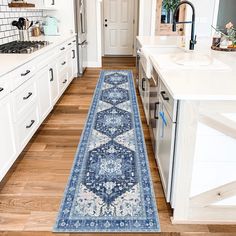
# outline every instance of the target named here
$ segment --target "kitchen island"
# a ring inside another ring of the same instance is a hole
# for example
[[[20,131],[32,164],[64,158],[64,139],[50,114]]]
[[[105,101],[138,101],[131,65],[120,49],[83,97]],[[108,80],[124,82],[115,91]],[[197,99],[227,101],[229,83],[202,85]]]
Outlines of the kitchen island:
[[[190,53],[179,47],[181,40],[177,37],[153,37],[137,37],[138,44],[142,51],[141,62],[150,80],[155,77],[157,82],[158,106],[155,111],[157,118],[155,154],[166,198],[171,205],[174,211],[172,219],[172,223],[201,223],[205,224],[212,223],[236,223],[236,217],[236,147],[236,53],[218,52],[210,50],[211,39],[199,39],[195,51]],[[173,40],[177,40],[174,46]]]

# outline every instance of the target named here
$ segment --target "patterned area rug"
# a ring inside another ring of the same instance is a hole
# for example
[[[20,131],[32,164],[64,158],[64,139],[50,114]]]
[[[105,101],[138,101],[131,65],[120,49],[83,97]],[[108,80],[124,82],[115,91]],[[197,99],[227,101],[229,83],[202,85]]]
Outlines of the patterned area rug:
[[[84,131],[78,149],[65,194],[53,232],[159,232],[160,230],[158,217],[146,151],[134,85],[131,71],[102,71],[94,96]]]

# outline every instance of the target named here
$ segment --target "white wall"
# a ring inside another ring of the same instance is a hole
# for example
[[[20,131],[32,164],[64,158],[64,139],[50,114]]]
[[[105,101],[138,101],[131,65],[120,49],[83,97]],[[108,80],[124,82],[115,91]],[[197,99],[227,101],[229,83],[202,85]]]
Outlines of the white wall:
[[[194,5],[195,6],[196,14],[196,35],[199,37],[210,37],[212,32],[212,30],[211,26],[213,22],[215,7],[215,0],[190,0]],[[187,10],[187,19],[191,19],[192,13],[192,11],[190,7],[188,7]],[[189,36],[191,31],[191,26],[189,25],[190,26],[186,26],[186,36]]]
[[[155,18],[156,0],[139,0],[139,30],[138,35],[141,36],[147,36],[154,35],[155,33]]]
[[[87,31],[88,51],[87,56],[88,58],[88,62],[87,66],[90,67],[101,67],[101,7],[102,1],[100,0],[87,0],[87,25],[88,33]]]
[[[57,18],[59,22],[59,30],[61,35],[66,34],[68,34],[67,35],[75,32],[74,21],[74,0],[57,0],[56,4],[57,4],[58,11],[48,11],[44,10],[44,15],[53,16]],[[65,9],[66,10],[61,10],[61,9]]]

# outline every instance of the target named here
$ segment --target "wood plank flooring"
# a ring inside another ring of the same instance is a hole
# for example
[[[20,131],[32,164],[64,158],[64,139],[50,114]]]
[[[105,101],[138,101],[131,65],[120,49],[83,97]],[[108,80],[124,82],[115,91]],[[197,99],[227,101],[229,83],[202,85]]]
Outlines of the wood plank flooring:
[[[99,77],[100,69],[88,69],[83,77],[74,80],[48,117],[34,136],[16,163],[7,176],[0,184],[0,235],[9,236],[39,236],[43,235],[47,236],[54,235],[51,231],[54,223],[72,165],[75,154],[85,122],[97,81]],[[151,170],[162,231],[160,235],[167,236],[175,236],[212,235],[217,236],[236,235],[236,225],[232,226],[222,225],[172,225],[170,221],[171,211],[170,206],[165,201],[156,164],[152,150],[148,128],[146,124],[141,102],[139,97],[139,104]],[[135,73],[135,58],[112,58],[103,58],[103,69],[131,69]],[[82,234],[88,236],[93,234]],[[133,235],[131,234],[121,234],[124,235]],[[68,234],[59,234],[62,235],[70,235]]]

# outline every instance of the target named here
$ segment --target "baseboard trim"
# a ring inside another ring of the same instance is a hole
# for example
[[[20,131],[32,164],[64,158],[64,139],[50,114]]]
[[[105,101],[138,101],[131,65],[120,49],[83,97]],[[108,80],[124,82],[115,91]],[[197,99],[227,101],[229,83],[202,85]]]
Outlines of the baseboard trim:
[[[91,62],[87,62],[87,67],[90,68],[98,68],[102,67],[102,66],[101,62],[93,61],[89,61]]]

